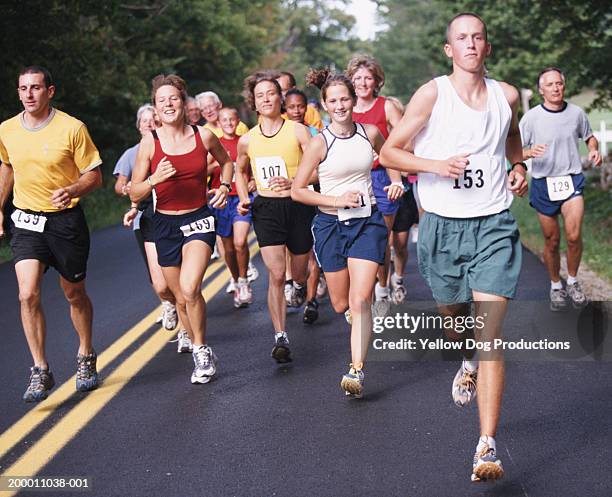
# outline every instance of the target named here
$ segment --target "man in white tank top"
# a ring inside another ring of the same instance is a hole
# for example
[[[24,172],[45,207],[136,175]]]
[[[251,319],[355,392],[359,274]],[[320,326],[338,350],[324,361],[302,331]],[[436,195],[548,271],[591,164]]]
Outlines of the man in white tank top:
[[[476,14],[464,13],[452,18],[447,27],[445,53],[453,62],[453,74],[435,79],[422,86],[413,96],[400,123],[392,132],[381,151],[381,161],[391,167],[419,176],[419,194],[425,214],[420,223],[418,244],[419,268],[429,285],[443,315],[464,316],[469,312],[469,302],[475,301],[476,316],[485,324],[474,329],[477,341],[489,342],[500,337],[507,301],[514,296],[521,264],[521,248],[516,224],[508,210],[513,194],[524,195],[527,189],[517,117],[519,92],[510,85],[485,78],[484,62],[491,50],[484,22]],[[502,464],[496,454],[495,436],[499,419],[504,380],[504,363],[500,353],[491,353],[478,364],[472,352],[471,360],[464,360],[453,382],[452,394],[456,405],[466,405],[477,393],[480,416],[480,436],[474,457],[472,480],[497,479],[503,476]],[[506,156],[514,166],[507,176],[505,165]],[[453,330],[445,330],[450,339],[462,338]]]

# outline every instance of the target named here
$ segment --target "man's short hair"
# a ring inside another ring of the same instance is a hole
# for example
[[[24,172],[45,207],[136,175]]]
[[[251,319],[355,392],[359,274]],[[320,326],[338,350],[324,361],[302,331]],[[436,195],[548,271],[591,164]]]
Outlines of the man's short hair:
[[[451,19],[447,25],[446,32],[446,41],[450,43],[450,31],[453,23],[456,20],[463,17],[472,17],[477,19],[483,24],[485,37],[485,41],[488,41],[488,34],[485,22],[480,16],[474,13],[470,12],[463,12],[456,15]]]
[[[218,107],[222,105],[221,101],[219,97],[215,92],[211,91],[206,91],[201,93],[197,94],[195,98],[199,106],[201,100],[202,100],[206,98],[212,98],[215,103]]]
[[[558,68],[553,66],[549,66],[551,67],[547,67],[540,71],[540,72],[537,79],[537,88],[539,89],[541,86],[541,82],[543,75],[549,72],[553,71],[559,73],[562,79],[563,83],[565,83],[565,76],[561,69]]]
[[[191,96],[188,96],[186,102],[187,104],[192,103],[192,102],[197,104],[197,102],[195,98]]]
[[[19,73],[18,77],[18,81],[20,76],[27,74],[42,74],[44,79],[45,86],[48,88],[54,85],[52,76],[49,70],[42,66],[35,65],[31,65],[22,69]]]
[[[290,88],[293,88],[297,86],[297,84],[296,80],[294,76],[291,72],[283,71],[282,70],[279,74],[279,78],[281,76],[288,76]]]

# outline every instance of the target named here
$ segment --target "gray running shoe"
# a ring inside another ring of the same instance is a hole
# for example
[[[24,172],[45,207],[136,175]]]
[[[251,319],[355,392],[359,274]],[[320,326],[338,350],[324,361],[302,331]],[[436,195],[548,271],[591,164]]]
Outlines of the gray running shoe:
[[[178,320],[177,313],[175,305],[168,301],[162,301],[162,308],[161,323],[163,327],[167,330],[173,330],[176,328]]]
[[[567,295],[568,295],[574,308],[579,309],[584,307],[588,304],[588,300],[578,281],[574,283],[566,285],[566,289]]]
[[[193,346],[191,341],[186,330],[180,329],[175,340],[170,343],[177,342],[177,351],[180,355],[180,353],[189,353],[193,351]]]
[[[293,285],[292,292],[290,298],[290,307],[300,308],[306,299],[306,287],[305,285],[298,289]]]
[[[341,382],[341,387],[344,391],[346,396],[352,396],[356,398],[360,398],[363,393],[364,377],[364,373],[361,367],[354,367],[353,364],[350,364],[350,368],[348,373],[343,376]]]
[[[192,355],[193,357],[195,367],[191,377],[191,384],[203,384],[208,383],[215,374],[217,369],[217,357],[208,345],[198,347],[194,347]]]
[[[550,289],[550,310],[554,312],[563,311],[568,309],[569,305],[568,294],[564,289]]]
[[[406,290],[403,284],[403,279],[401,278],[394,283],[393,279],[391,279],[391,299],[393,303],[397,305],[401,304],[405,300],[406,296]]]
[[[55,384],[53,376],[49,369],[43,369],[34,365],[31,369],[31,373],[28,386],[23,396],[23,400],[26,402],[38,402],[47,398],[49,390],[53,388]]]
[[[473,472],[471,476],[471,481],[494,480],[501,479],[504,475],[504,472],[502,464],[500,460],[496,455],[496,451],[485,444],[485,445],[481,451],[475,453],[473,460]]]
[[[464,362],[462,362],[461,366],[455,375],[452,386],[452,397],[454,402],[458,407],[462,407],[468,404],[476,396],[477,376],[478,370],[472,371],[464,367]]]
[[[284,294],[287,306],[291,308],[292,296],[294,291],[293,282],[292,280],[288,280],[285,282],[284,289]]]
[[[351,325],[352,325],[352,313],[350,309],[347,309],[344,314],[345,319],[348,324]]]
[[[292,361],[290,356],[291,352],[289,348],[289,341],[286,333],[284,333],[276,338],[275,339],[275,345],[272,350],[271,355],[276,361],[277,363],[282,364],[287,363]]]
[[[372,318],[379,317],[384,317],[388,315],[390,311],[391,307],[391,302],[388,297],[383,298],[375,300],[372,306]]]
[[[76,390],[83,392],[94,390],[98,387],[98,375],[96,367],[97,355],[93,350],[91,354],[85,355],[78,354],[77,359]]]

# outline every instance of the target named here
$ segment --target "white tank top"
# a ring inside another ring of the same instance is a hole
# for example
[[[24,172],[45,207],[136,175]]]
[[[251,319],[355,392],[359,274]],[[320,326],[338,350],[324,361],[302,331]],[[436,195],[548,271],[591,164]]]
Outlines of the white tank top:
[[[372,206],[376,203],[372,188],[371,177],[371,172],[374,156],[373,149],[363,125],[355,122],[355,132],[350,137],[344,138],[336,136],[326,127],[320,133],[325,140],[327,147],[326,158],[318,165],[318,174],[321,194],[337,196],[347,191],[358,190],[368,194]],[[337,215],[337,210],[329,207],[319,207],[322,212],[333,215]]]
[[[457,180],[441,177],[432,173],[418,173],[418,191],[422,206],[425,210],[445,217],[458,218],[471,218],[498,213],[510,207],[513,197],[507,186],[505,144],[512,117],[512,112],[499,83],[485,77],[487,92],[487,108],[483,111],[475,111],[462,101],[446,75],[434,79],[437,85],[438,93],[428,124],[415,138],[415,155],[426,159],[443,160],[462,153],[470,153],[468,165],[463,176]]]

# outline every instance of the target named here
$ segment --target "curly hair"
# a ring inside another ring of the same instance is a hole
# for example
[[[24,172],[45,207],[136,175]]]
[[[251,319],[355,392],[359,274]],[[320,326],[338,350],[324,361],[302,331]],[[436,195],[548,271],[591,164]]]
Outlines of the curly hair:
[[[256,86],[260,83],[266,81],[272,83],[275,87],[280,97],[282,95],[282,91],[280,85],[277,80],[281,75],[278,71],[268,70],[263,71],[259,71],[245,78],[243,86],[243,96],[248,106],[254,111],[256,111],[254,91]],[[284,112],[284,106],[281,101],[281,112]]]
[[[373,93],[376,98],[385,82],[385,76],[381,65],[372,57],[366,54],[356,54],[350,60],[345,71],[348,78],[352,81],[355,74],[360,68],[365,68],[371,73],[375,81],[376,86]]]
[[[172,86],[178,89],[180,93],[181,99],[184,105],[186,103],[188,96],[186,84],[184,80],[177,75],[173,74],[166,75],[160,74],[153,78],[152,83],[152,89],[151,96],[153,105],[155,105],[155,99],[156,93],[159,88],[163,86]]]
[[[354,102],[356,102],[357,98],[354,87],[350,79],[344,73],[335,73],[328,68],[320,69],[315,69],[311,68],[305,78],[306,84],[317,86],[321,91],[323,100],[327,99],[326,98],[327,89],[331,86],[342,85],[346,87]]]

